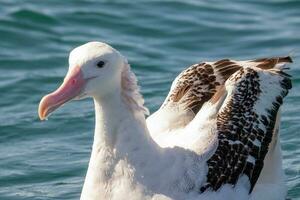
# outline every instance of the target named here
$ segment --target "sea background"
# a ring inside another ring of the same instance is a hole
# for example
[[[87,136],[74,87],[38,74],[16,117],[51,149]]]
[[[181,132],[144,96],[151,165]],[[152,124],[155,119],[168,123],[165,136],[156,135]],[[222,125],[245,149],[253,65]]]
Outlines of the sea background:
[[[293,78],[293,89],[285,100],[282,111],[281,138],[283,153],[283,161],[288,189],[288,197],[292,199],[300,199],[300,113],[300,0],[259,0],[245,1],[229,0],[225,1],[213,0],[198,1],[194,0],[178,1],[108,1],[86,0],[69,1],[55,0],[0,0],[0,200],[21,200],[79,199],[90,155],[94,128],[94,116],[93,103],[91,99],[69,103],[55,113],[46,121],[41,122],[38,118],[37,109],[41,97],[56,88],[62,81],[68,66],[68,54],[71,49],[86,42],[95,40],[109,43],[127,57],[138,78],[147,105],[153,113],[158,108],[168,93],[171,83],[179,72],[189,65],[202,61],[212,61],[224,58],[247,59],[271,56],[292,55],[295,63],[291,65]]]

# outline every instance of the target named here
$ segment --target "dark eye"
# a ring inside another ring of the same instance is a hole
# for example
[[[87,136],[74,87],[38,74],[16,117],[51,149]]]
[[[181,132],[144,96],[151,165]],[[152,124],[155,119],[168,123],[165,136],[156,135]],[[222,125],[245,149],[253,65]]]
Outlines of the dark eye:
[[[100,68],[104,67],[105,63],[104,61],[99,61],[97,64],[98,68]]]

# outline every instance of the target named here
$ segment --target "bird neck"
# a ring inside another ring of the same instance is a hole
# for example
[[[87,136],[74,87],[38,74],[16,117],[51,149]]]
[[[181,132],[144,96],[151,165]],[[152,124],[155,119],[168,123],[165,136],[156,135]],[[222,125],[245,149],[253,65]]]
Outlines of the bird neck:
[[[104,97],[94,97],[95,111],[95,123],[96,121],[95,129],[94,142],[93,147],[99,147],[104,146],[108,148],[115,149],[119,144],[121,139],[125,137],[132,137],[149,139],[148,132],[146,128],[146,124],[145,119],[143,112],[136,110],[132,110],[123,99],[118,90],[117,90]]]
[[[120,182],[124,181],[124,187],[137,187],[139,184],[131,177],[134,177],[135,169],[141,172],[140,167],[141,166],[149,165],[148,169],[153,169],[149,168],[151,164],[148,160],[154,161],[160,155],[157,151],[158,147],[152,140],[145,125],[145,119],[143,111],[134,111],[126,104],[121,96],[119,91],[116,91],[104,97],[94,97],[95,111],[95,123],[96,121],[93,147],[85,182],[83,188],[82,195],[82,199],[110,199],[109,190],[116,181]],[[98,196],[89,198],[91,194],[96,195],[108,194],[108,196]],[[123,177],[119,179],[115,179],[116,176]]]

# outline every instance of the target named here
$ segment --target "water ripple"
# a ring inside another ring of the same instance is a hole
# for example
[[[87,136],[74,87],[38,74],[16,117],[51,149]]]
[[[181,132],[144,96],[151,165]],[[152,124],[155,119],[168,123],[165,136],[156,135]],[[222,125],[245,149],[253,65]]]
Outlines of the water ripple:
[[[68,53],[73,47],[92,40],[106,41],[111,44],[126,56],[138,77],[147,105],[153,112],[160,106],[168,92],[172,81],[181,70],[190,65],[200,61],[220,59],[226,57],[237,59],[248,59],[258,57],[286,55],[294,55],[295,62],[292,66],[293,83],[294,87],[284,104],[281,128],[281,138],[289,198],[300,198],[299,158],[300,154],[299,124],[300,98],[299,94],[300,84],[300,70],[296,68],[300,60],[300,35],[300,0],[286,0],[244,1],[232,0],[221,2],[216,0],[208,1],[189,0],[185,1],[173,0],[168,1],[144,0],[139,3],[122,0],[112,1],[83,0],[69,1],[1,0],[0,5],[0,93],[2,94],[0,102],[1,111],[0,120],[0,199],[78,199],[86,172],[93,135],[94,112],[91,100],[70,103],[58,111],[46,122],[39,122],[37,114],[37,108],[40,98],[46,93],[55,89],[63,79],[68,67]]]

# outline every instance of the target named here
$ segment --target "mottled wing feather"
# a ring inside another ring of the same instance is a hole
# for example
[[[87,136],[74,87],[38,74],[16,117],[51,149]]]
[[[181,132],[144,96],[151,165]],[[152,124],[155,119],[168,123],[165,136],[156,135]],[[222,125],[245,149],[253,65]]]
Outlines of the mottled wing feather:
[[[161,108],[170,105],[175,105],[180,106],[184,109],[191,111],[195,114],[201,109],[202,105],[206,102],[213,96],[220,85],[224,85],[225,81],[234,73],[240,69],[245,68],[251,66],[255,66],[262,69],[273,69],[276,65],[281,63],[284,64],[288,62],[292,62],[292,59],[289,57],[275,57],[273,58],[265,58],[253,60],[245,61],[236,61],[227,59],[223,59],[215,62],[206,62],[192,65],[188,68],[179,74],[177,78],[173,82],[171,89]]]
[[[192,110],[195,114],[199,111],[203,104],[211,98],[215,94],[216,90],[219,85],[223,85],[227,78],[242,67],[235,62],[225,59],[212,63],[202,63],[193,65],[187,69],[182,72],[174,81],[171,89],[165,101],[162,106],[162,108],[170,104],[174,105],[179,105],[183,107],[183,109]]]
[[[215,152],[207,162],[208,166],[208,170],[206,183],[200,189],[200,193],[209,190],[218,190],[222,185],[227,183],[235,186],[240,176],[245,175],[249,177],[250,184],[249,193],[252,191],[263,167],[264,163],[264,159],[268,151],[269,145],[272,139],[273,130],[275,125],[277,112],[282,102],[283,98],[287,95],[288,91],[291,87],[291,79],[282,70],[282,68],[276,68],[275,65],[271,68],[261,65],[260,68],[254,67],[243,68],[229,77],[225,84],[226,90],[226,97],[221,108],[217,115],[216,129],[218,137],[218,146]],[[270,59],[266,61],[262,60],[251,61],[260,63],[267,62],[273,63]],[[290,62],[288,59],[283,62]],[[269,70],[261,70],[263,69],[271,69]]]

